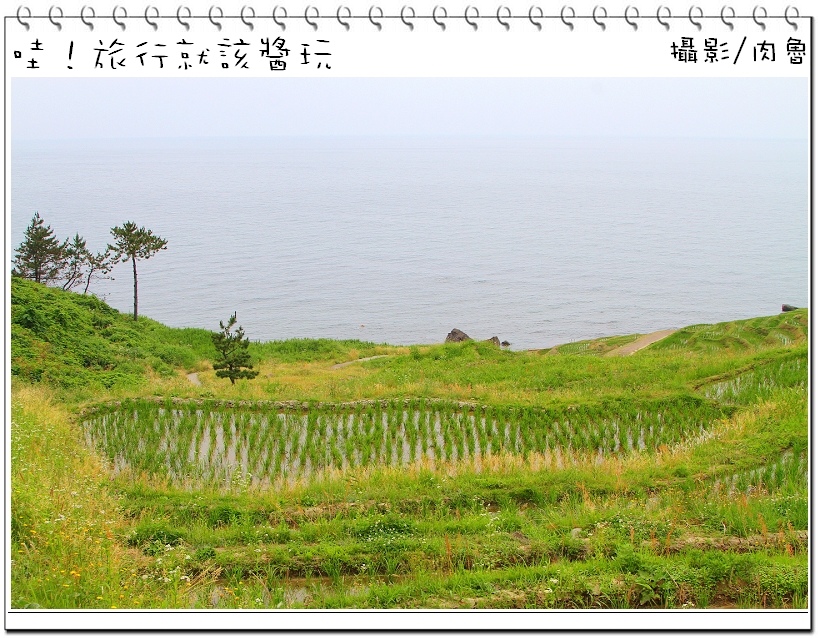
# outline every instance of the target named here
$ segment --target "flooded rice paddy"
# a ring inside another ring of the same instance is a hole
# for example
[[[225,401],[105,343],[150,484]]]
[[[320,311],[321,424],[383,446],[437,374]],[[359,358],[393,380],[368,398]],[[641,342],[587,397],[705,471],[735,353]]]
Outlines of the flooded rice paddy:
[[[345,404],[302,404],[298,403],[135,400],[97,408],[84,416],[83,426],[88,444],[100,450],[111,461],[113,473],[129,471],[163,477],[179,485],[262,486],[294,483],[353,468],[464,463],[479,471],[486,459],[499,455],[540,456],[557,469],[581,460],[600,461],[607,456],[647,453],[706,432],[714,419],[721,417],[721,410],[710,402],[687,398],[633,404],[614,404],[599,407],[571,406],[560,408],[494,407],[442,401],[416,400],[369,401]]]

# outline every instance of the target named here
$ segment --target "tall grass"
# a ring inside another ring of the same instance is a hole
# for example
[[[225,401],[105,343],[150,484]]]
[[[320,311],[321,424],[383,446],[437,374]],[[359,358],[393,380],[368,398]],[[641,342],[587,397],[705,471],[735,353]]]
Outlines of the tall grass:
[[[85,447],[69,414],[54,398],[51,390],[16,382],[13,389],[11,431],[11,576],[11,607],[16,608],[136,608],[149,600],[167,607],[171,599],[165,583],[148,582],[138,576],[139,563],[119,541],[126,533],[129,523],[122,514],[119,500],[105,489],[103,477],[107,471],[100,459]]]

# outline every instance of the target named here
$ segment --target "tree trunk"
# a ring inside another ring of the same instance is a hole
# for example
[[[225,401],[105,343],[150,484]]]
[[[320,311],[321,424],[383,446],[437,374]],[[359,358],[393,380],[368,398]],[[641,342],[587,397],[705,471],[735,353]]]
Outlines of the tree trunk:
[[[137,282],[137,272],[136,261],[135,256],[132,256],[133,271],[134,281],[134,312],[133,314],[135,322],[138,318],[138,305]]]
[[[87,292],[89,288],[91,279],[94,271],[94,267],[90,265],[89,269],[90,267],[87,277],[86,283],[84,288],[83,295],[87,295]]]

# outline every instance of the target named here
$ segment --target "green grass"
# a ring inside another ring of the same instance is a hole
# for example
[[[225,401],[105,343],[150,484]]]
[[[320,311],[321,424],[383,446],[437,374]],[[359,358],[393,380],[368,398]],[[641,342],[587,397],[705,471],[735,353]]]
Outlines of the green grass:
[[[767,317],[713,324],[701,324],[684,328],[653,346],[658,350],[683,350],[687,352],[740,352],[781,347],[803,342],[808,328],[808,316],[804,309]]]
[[[291,339],[285,341],[255,342],[251,344],[251,352],[259,359],[274,359],[278,361],[287,363],[300,362],[329,361],[338,363],[348,360],[351,351],[355,352],[362,358],[372,356],[379,353],[383,347],[373,343],[356,340],[306,339]]]
[[[583,340],[557,346],[545,352],[549,354],[586,355],[599,356],[617,348],[633,342],[641,335],[635,334],[630,335],[616,336],[589,340]]]
[[[208,331],[171,329],[145,318],[136,322],[93,299],[12,279],[12,606],[16,608],[351,608],[799,608],[807,606],[808,313],[804,311],[685,329],[624,359],[600,356],[636,338],[638,334],[563,346],[547,352],[508,352],[483,343],[399,347],[351,341],[297,340],[251,345],[260,377],[231,386],[215,377],[207,362],[213,354]],[[389,356],[334,370],[333,364],[378,354]],[[198,371],[201,387],[183,378],[187,371]]]

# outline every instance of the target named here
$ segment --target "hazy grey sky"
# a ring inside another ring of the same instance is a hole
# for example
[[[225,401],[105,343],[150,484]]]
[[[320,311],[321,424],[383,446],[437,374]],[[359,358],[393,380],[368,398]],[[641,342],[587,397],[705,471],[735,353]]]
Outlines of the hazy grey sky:
[[[431,135],[442,134],[666,136],[808,138],[808,83],[806,79],[760,78],[690,78],[516,79],[512,78],[324,79],[175,79],[138,78],[132,79],[13,79],[11,97],[12,140],[156,137],[317,135]]]

